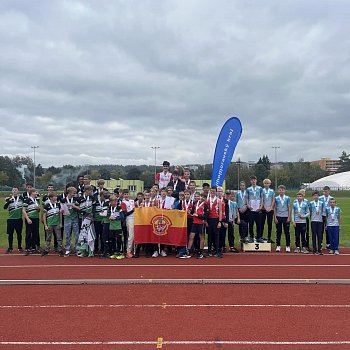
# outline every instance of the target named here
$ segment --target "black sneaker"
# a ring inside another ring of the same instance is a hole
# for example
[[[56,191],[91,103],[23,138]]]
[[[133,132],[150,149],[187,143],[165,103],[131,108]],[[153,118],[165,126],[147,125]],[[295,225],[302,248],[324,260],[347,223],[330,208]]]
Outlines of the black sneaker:
[[[108,254],[103,254],[99,257],[102,259],[109,259],[110,257],[110,255]]]
[[[254,238],[252,237],[250,237],[248,242],[250,243],[254,243]]]
[[[137,253],[136,252],[133,256],[133,258],[139,258],[139,254]]]
[[[24,256],[29,256],[30,252],[30,250],[29,249],[25,249]]]
[[[21,246],[19,249],[18,247],[18,252],[23,253],[23,250]]]
[[[49,255],[49,252],[45,250],[43,250],[41,254],[41,256],[44,256]]]
[[[6,251],[7,254],[9,254],[13,252],[13,249],[12,248],[8,248]]]
[[[64,256],[64,254],[63,250],[60,250],[59,252],[59,256],[62,257]]]
[[[264,239],[262,238],[258,238],[257,241],[257,243],[264,243]]]

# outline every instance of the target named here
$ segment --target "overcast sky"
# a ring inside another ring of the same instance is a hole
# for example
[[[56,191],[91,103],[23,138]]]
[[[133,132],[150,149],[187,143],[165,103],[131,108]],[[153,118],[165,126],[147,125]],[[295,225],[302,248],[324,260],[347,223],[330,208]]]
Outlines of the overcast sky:
[[[349,152],[350,70],[350,2],[346,0],[268,1],[196,0],[166,1],[162,0],[86,1],[1,0],[0,5],[0,78],[1,155],[32,155],[31,145],[38,145],[37,162],[44,166],[70,164],[154,164],[154,151],[149,147],[160,146],[157,156],[159,164],[164,158],[175,164],[211,163],[218,133],[228,117],[235,115],[241,119],[244,130],[233,159],[256,160],[265,153],[274,161],[274,146],[279,146],[278,161],[313,160],[326,157],[338,158],[342,150]]]

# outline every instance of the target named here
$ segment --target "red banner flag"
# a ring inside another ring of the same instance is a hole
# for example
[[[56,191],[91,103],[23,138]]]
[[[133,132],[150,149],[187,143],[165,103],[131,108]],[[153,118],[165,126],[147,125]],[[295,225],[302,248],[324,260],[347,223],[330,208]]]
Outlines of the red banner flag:
[[[134,242],[137,244],[147,243],[180,246],[187,246],[187,215],[185,211],[179,210],[168,210],[151,207],[145,207],[143,208],[135,208],[134,215],[135,215],[134,228]]]

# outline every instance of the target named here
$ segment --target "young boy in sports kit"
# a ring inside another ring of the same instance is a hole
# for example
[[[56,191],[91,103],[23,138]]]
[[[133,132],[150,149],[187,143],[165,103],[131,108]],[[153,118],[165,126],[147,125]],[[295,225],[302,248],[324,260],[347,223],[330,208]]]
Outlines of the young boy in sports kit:
[[[207,201],[207,205],[209,209],[207,221],[206,226],[207,226],[208,242],[208,247],[207,256],[210,257],[213,255],[213,250],[219,248],[215,244],[217,236],[219,238],[219,228],[218,226],[219,220],[218,205],[216,193],[216,186],[211,186],[209,193],[209,198]]]
[[[239,251],[235,248],[234,241],[235,237],[234,236],[234,228],[235,222],[238,226],[240,223],[240,216],[237,204],[235,201],[235,195],[234,191],[226,191],[227,196],[228,196],[227,200],[228,212],[228,231],[229,251],[234,253],[238,253]]]
[[[110,204],[108,210],[107,216],[109,219],[109,224],[108,229],[104,233],[105,243],[107,247],[104,251],[104,256],[109,255],[110,258],[115,258],[119,260],[124,258],[122,246],[122,240],[123,234],[121,224],[121,220],[124,214],[123,207],[116,197],[112,195],[110,198]],[[123,243],[126,244],[126,242]]]
[[[188,188],[190,192],[190,198],[192,201],[193,203],[194,201],[194,197],[196,190],[196,182],[193,180],[191,180],[189,184]]]
[[[26,229],[26,236],[25,241],[26,245],[25,250],[25,255],[29,255],[31,251],[32,252],[37,253],[42,251],[39,245],[40,240],[39,231],[39,214],[41,210],[40,203],[38,198],[39,194],[35,188],[31,188],[28,193],[29,197],[26,197],[23,202],[22,212],[25,219]]]
[[[189,237],[190,237],[193,220],[191,212],[192,212],[193,202],[190,198],[191,193],[190,193],[189,189],[185,189],[187,190],[184,190],[184,198],[181,202],[181,207],[178,207],[179,210],[182,210],[186,212],[187,218],[187,242],[189,241]],[[187,252],[186,247],[177,247],[177,257],[182,258],[186,256],[192,252]],[[191,244],[191,248],[193,248],[192,246]]]
[[[84,184],[84,193],[85,191],[85,187],[87,186],[91,186],[92,188],[92,195],[95,195],[96,191],[97,193],[97,188],[93,185],[91,185],[91,176],[87,174],[86,175],[85,174],[83,178]]]
[[[82,196],[84,192],[84,176],[82,175],[78,175],[77,180],[77,194],[78,196]],[[72,187],[74,187],[73,185]]]
[[[311,251],[310,246],[310,219],[308,216],[306,219],[306,229],[305,234],[306,244],[306,248],[309,252]],[[309,203],[308,199],[305,198],[306,194],[306,190],[303,188],[302,187],[299,191],[303,196],[303,201],[307,204],[308,208],[310,204]],[[297,201],[297,199],[293,200],[296,201]]]
[[[163,171],[159,173],[156,174],[155,180],[155,184],[157,184],[158,185],[160,189],[168,186],[169,183],[172,179],[172,173],[169,172],[170,163],[168,161],[164,161],[163,164]]]
[[[49,195],[52,193],[54,193],[54,185],[52,184],[48,184],[47,187],[47,193],[43,196],[42,201],[42,203],[43,209],[46,203],[50,202]],[[54,241],[54,250],[57,254],[58,250],[58,244],[56,235],[55,234],[53,235]],[[47,234],[43,217],[43,215],[41,220],[44,226],[45,236],[45,242],[47,238]],[[42,213],[44,213],[43,211]]]
[[[284,185],[279,185],[278,188],[279,195],[275,198],[274,219],[276,226],[276,252],[281,252],[281,243],[282,227],[285,235],[286,245],[286,252],[290,253],[290,232],[291,210],[291,202],[290,197],[285,195],[286,189]]]
[[[323,191],[323,195],[319,198],[324,204],[324,210],[322,214],[323,218],[324,229],[326,236],[326,248],[329,249],[330,249],[330,241],[328,231],[327,219],[326,214],[326,208],[329,208],[330,206],[330,200],[333,199],[334,199],[330,194],[330,187],[328,186],[324,186]]]
[[[322,214],[324,210],[324,203],[319,200],[319,192],[314,190],[313,195],[313,200],[309,204],[311,224],[312,238],[313,250],[313,254],[323,255],[322,251],[323,229],[323,221]]]
[[[5,198],[5,202],[4,209],[8,211],[7,228],[8,244],[8,248],[5,253],[12,253],[13,249],[13,235],[16,230],[17,237],[17,244],[18,252],[23,252],[22,247],[22,235],[23,221],[22,216],[23,198],[19,194],[17,186],[13,186],[12,190],[11,197]]]
[[[183,181],[179,178],[179,174],[177,170],[174,170],[172,174],[172,180],[167,185],[172,187],[175,194],[177,194],[185,189],[185,185]]]
[[[102,192],[108,192],[108,189],[104,187],[105,183],[106,182],[102,179],[99,179],[97,182],[97,186],[96,190],[94,194],[95,198],[95,201],[97,201],[99,197]]]
[[[26,182],[26,192],[23,193],[22,196],[23,199],[28,198],[30,197],[29,190],[33,188],[33,184],[28,182],[27,184]]]
[[[64,256],[62,245],[62,237],[61,233],[62,221],[62,214],[60,210],[60,205],[57,201],[57,195],[51,191],[48,196],[48,201],[44,204],[43,211],[43,220],[46,233],[46,238],[45,247],[42,253],[42,257],[49,254],[52,235],[56,235],[57,245],[56,249],[58,250],[59,256]]]
[[[93,257],[94,253],[95,239],[96,239],[93,219],[94,198],[94,187],[88,184],[85,180],[90,178],[87,174],[84,178],[84,183],[85,183],[83,196],[80,197],[76,200],[79,204],[79,210],[80,222],[79,226],[80,230],[78,239],[78,243],[76,248],[78,257]]]
[[[95,230],[96,237],[95,242],[95,249],[94,254],[101,255],[104,250],[102,233],[103,235],[103,227],[107,213],[109,205],[109,200],[110,194],[106,191],[102,191],[95,197],[95,201],[93,205],[94,226]]]
[[[184,174],[183,179],[179,179],[183,182],[184,186],[184,189],[189,189],[190,181],[191,181],[190,176],[190,170],[186,168],[185,170],[184,168]]]
[[[131,258],[133,257],[134,235],[134,211],[135,205],[134,200],[131,200],[129,190],[124,189],[123,192],[123,199],[121,205],[122,210],[125,218],[126,218],[126,225],[128,234],[127,249],[127,258]]]
[[[196,252],[196,257],[201,260],[204,256],[203,255],[204,243],[205,239],[204,234],[204,226],[208,213],[208,208],[206,202],[206,194],[202,193],[196,192],[195,197],[195,201],[191,209],[191,214],[193,221],[190,231],[189,239],[187,247],[187,253],[179,257],[182,258],[191,258],[190,252],[192,248],[194,239],[197,234],[199,236],[200,244],[199,248]]]
[[[218,226],[219,230],[219,243],[216,255],[216,257],[223,258],[223,253],[226,252],[225,242],[226,240],[226,232],[228,227],[227,218],[228,220],[229,211],[228,204],[227,206],[224,197],[223,188],[219,186],[217,188],[218,213],[219,211],[219,222]]]
[[[193,220],[191,213],[193,202],[190,198],[191,193],[190,192],[188,189],[184,191],[184,199],[182,202],[182,207],[181,209],[185,211],[187,215],[187,228],[188,238],[191,231],[192,224]]]
[[[262,188],[257,185],[257,180],[256,176],[251,176],[251,186],[247,188],[247,206],[250,211],[249,230],[250,239],[249,242],[254,243],[254,223],[256,227],[256,241],[259,243],[263,243],[261,225],[262,218],[263,196]]]
[[[262,234],[264,231],[265,221],[267,221],[268,233],[267,238],[267,242],[270,243],[274,243],[274,242],[271,238],[272,228],[272,224],[274,216],[274,212],[275,196],[274,190],[270,188],[271,183],[271,179],[264,179],[263,182],[263,193],[262,222]]]
[[[162,188],[160,191],[160,198],[155,202],[157,203],[156,207],[161,208],[159,209],[169,210],[173,209],[171,205],[169,206],[170,203],[166,201],[167,197],[167,193],[166,188]],[[152,256],[152,258],[156,258],[160,255],[163,257],[167,257],[167,253],[165,251],[165,245],[161,244],[160,247],[160,253],[159,252],[159,247],[156,243],[154,246],[154,250]]]
[[[297,192],[297,200],[293,202],[292,209],[292,219],[293,225],[295,229],[295,253],[301,253],[308,254],[306,236],[306,219],[309,215],[309,209],[308,204],[304,201],[304,197],[302,192]],[[300,243],[303,245],[301,250]]]
[[[77,189],[72,186],[67,188],[67,193],[66,197],[61,199],[61,210],[64,218],[64,222],[65,246],[65,253],[64,257],[69,257],[71,253],[71,237],[73,233],[74,239],[74,247],[76,251],[79,235],[79,224],[78,213],[80,209],[77,200],[76,193],[77,195]],[[67,211],[63,211],[62,206],[65,204]]]
[[[249,210],[247,206],[247,196],[246,185],[244,181],[240,181],[240,189],[237,193],[236,197],[238,210],[239,212],[240,218],[239,231],[240,239],[242,243],[246,243],[249,242],[248,235],[249,212]]]
[[[339,240],[341,220],[341,210],[340,208],[336,206],[336,201],[333,197],[329,202],[329,206],[326,210],[327,228],[329,236],[330,248],[329,254],[332,254],[339,255]]]

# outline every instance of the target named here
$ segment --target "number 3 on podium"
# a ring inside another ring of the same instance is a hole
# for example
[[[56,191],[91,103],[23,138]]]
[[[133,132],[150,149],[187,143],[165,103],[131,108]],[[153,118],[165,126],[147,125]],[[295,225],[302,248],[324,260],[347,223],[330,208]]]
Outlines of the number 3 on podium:
[[[259,244],[255,244],[255,250],[259,250]]]

